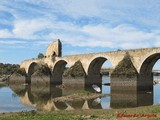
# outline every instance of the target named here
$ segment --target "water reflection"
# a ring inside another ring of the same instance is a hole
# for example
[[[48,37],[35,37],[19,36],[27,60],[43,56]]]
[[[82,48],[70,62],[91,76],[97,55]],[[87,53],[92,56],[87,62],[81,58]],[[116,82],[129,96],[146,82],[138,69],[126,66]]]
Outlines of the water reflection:
[[[21,102],[25,105],[27,106],[34,107],[38,110],[42,111],[43,110],[47,111],[58,110],[66,110],[85,109],[100,109],[119,108],[123,108],[134,107],[152,105],[153,103],[153,91],[137,91],[133,92],[133,89],[130,93],[130,90],[117,92],[118,91],[111,91],[111,95],[106,97],[96,97],[84,99],[79,99],[73,98],[75,99],[68,99],[71,98],[67,96],[72,95],[77,92],[83,90],[79,89],[67,88],[62,88],[55,86],[47,84],[41,85],[34,84],[28,85],[19,85],[11,84],[10,87],[19,97]],[[102,85],[102,93],[108,92],[109,90],[109,86]],[[108,89],[107,91],[105,90]],[[94,93],[97,94],[99,93]]]
[[[96,98],[88,99],[90,98],[84,99],[76,99],[76,98],[69,100],[65,99],[65,96],[72,95],[75,90],[75,89],[63,89],[55,86],[49,85],[42,85],[40,86],[35,84],[27,85],[28,86],[23,85],[19,87],[16,86],[18,85],[12,84],[11,83],[10,87],[19,97],[22,103],[28,106],[34,107],[38,110],[45,110],[49,111],[54,110],[65,110],[84,109],[102,109],[101,98]],[[76,89],[76,91],[81,91],[83,91],[79,89],[79,90]],[[96,94],[98,94],[97,92]]]
[[[129,93],[128,90],[125,94],[125,92],[120,93],[116,93],[112,92],[111,95],[111,99],[110,104],[111,108],[128,108],[141,106],[145,106],[152,105],[153,103],[153,91],[143,91],[133,92],[133,91]]]

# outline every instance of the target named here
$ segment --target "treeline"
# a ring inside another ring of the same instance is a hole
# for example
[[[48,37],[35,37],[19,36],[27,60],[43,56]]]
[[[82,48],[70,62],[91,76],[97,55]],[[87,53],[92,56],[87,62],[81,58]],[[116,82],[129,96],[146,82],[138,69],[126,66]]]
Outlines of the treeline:
[[[0,63],[0,76],[3,75],[10,75],[14,73],[20,66],[17,64],[6,64]]]

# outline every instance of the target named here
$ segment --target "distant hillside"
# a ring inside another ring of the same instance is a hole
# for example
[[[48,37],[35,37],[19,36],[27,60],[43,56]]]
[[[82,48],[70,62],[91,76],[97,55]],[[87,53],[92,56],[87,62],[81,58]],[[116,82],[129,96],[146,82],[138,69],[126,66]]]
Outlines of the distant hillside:
[[[6,64],[0,63],[0,76],[5,75],[10,75],[16,71],[20,66],[17,64]]]

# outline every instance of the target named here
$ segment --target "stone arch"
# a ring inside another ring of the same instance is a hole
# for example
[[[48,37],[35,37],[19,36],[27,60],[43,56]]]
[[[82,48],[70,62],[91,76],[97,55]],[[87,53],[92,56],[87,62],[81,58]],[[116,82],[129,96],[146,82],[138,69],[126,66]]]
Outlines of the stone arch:
[[[158,60],[159,58],[160,60],[160,53],[157,53],[153,54],[146,58],[143,62],[140,68],[140,74],[148,74],[152,72],[152,69],[154,65]]]
[[[26,83],[31,84],[31,77],[32,75],[39,67],[38,63],[34,62],[32,62],[32,63],[28,65],[28,70],[27,71],[28,75],[27,73]]]
[[[139,75],[138,83],[139,89],[142,89],[153,90],[153,78],[152,71],[153,67],[155,64],[160,58],[160,53],[157,53],[153,54],[149,56],[145,59],[141,65]]]
[[[38,82],[39,86],[41,84],[46,84],[50,83],[51,72],[50,69],[47,64],[41,63],[42,62],[36,63],[38,62],[32,62],[28,67],[28,72],[26,82],[27,83],[31,84],[31,77],[32,79],[32,83],[37,84]]]
[[[101,85],[102,83],[102,75],[100,74],[100,70],[103,64],[106,60],[109,60],[107,58],[103,57],[99,56],[101,57],[96,57],[93,59],[91,61],[88,67],[87,73],[87,77],[85,81],[85,85],[88,86],[92,85],[93,84]]]
[[[28,69],[28,73],[27,71],[29,77],[30,76],[38,69],[39,66],[38,63],[34,62],[33,62],[29,65]]]
[[[97,74],[95,75],[99,74],[99,72],[103,64],[107,59],[104,57],[98,57],[96,58],[95,58],[90,62],[87,73],[89,74],[87,75]]]
[[[60,60],[56,62],[53,69],[52,76],[53,76],[51,82],[52,83],[56,84],[57,85],[63,84],[62,83],[62,77],[65,67],[67,63],[65,60]]]

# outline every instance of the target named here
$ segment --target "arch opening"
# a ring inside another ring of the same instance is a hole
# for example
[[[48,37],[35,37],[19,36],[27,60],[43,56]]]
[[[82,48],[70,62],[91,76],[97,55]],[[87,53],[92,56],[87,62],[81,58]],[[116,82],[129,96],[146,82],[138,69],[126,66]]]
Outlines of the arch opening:
[[[159,69],[160,61],[160,53],[155,53],[157,54],[154,54],[148,57],[143,63],[140,70],[140,76],[138,82],[138,86],[140,87],[137,87],[141,90],[144,89],[142,90],[149,91],[151,93],[152,97],[152,104],[159,104],[160,100],[159,94],[160,84],[159,86],[160,80],[160,67]]]
[[[34,62],[32,63],[31,63],[28,70],[27,83],[33,83],[37,84],[37,82],[39,86],[40,85],[49,84],[50,83],[50,79],[51,73],[49,67],[45,64],[46,65],[40,64]]]
[[[157,54],[154,54],[145,59],[140,69],[139,77],[138,82],[138,90],[146,90],[153,91],[153,75],[152,71],[154,66],[156,63],[160,58],[160,53],[155,53]]]
[[[103,57],[96,57],[98,58],[93,59],[90,64],[88,70],[88,75],[85,81],[85,84],[86,88],[92,88],[93,83],[94,84],[100,87],[101,88],[101,92],[104,93],[110,93],[110,77],[109,77],[112,70],[112,65],[111,63],[107,58]]]
[[[39,66],[37,63],[34,62],[30,64],[28,71],[28,75],[31,76],[34,72],[38,70]]]
[[[52,77],[51,84],[61,85],[62,83],[62,79],[65,67],[67,63],[66,61],[62,60],[61,60],[57,62],[54,67],[52,74],[53,74]]]
[[[31,84],[31,77],[34,72],[38,70],[39,66],[37,63],[34,62],[30,64],[28,71],[28,75],[26,81],[26,83]]]
[[[153,67],[152,71],[153,75],[153,92],[154,90],[153,99],[153,103],[155,104],[159,104],[160,102],[160,92],[159,94],[160,86],[160,58],[155,64]]]

